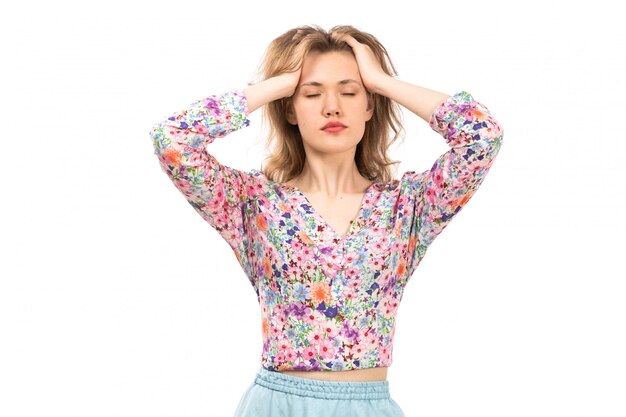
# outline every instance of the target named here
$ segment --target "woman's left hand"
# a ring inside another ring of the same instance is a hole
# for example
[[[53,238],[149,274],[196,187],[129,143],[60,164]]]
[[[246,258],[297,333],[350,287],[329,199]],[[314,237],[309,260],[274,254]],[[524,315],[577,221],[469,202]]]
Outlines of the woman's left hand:
[[[376,56],[368,45],[359,42],[353,37],[347,34],[333,33],[332,36],[349,44],[354,52],[360,74],[366,89],[371,92],[376,92],[379,80],[391,77],[383,69]]]

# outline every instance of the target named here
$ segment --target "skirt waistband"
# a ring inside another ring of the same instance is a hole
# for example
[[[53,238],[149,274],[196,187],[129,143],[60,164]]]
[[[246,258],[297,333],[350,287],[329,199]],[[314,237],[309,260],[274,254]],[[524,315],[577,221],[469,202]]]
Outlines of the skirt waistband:
[[[389,384],[388,380],[380,381],[368,381],[364,382],[344,381],[333,381],[319,380],[288,375],[275,371],[270,371],[262,367],[258,371],[254,383],[277,391],[299,395],[323,399],[390,399]]]

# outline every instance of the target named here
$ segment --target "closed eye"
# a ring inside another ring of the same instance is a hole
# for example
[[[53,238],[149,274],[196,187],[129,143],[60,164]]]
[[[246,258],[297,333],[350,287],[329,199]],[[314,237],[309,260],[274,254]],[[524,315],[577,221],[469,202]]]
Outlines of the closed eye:
[[[304,96],[306,97],[309,98],[320,96],[320,94],[308,94]],[[354,96],[357,94],[353,93],[344,93],[341,95],[348,96]]]

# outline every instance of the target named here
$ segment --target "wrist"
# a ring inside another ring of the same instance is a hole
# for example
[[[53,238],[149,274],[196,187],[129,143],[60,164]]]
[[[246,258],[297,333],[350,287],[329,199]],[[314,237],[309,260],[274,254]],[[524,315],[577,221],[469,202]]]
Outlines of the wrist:
[[[371,84],[371,88],[368,89],[373,93],[389,97],[388,96],[390,90],[391,91],[393,84],[397,82],[394,78],[387,74],[383,74],[376,78]]]
[[[265,101],[270,102],[281,99],[286,96],[290,94],[291,88],[289,80],[285,76],[284,74],[281,74],[262,81],[258,85],[264,92]]]
[[[290,94],[292,88],[286,78],[281,75],[269,78],[247,88],[244,91],[248,101],[248,107],[250,113],[268,103],[282,98]]]
[[[269,79],[273,81],[273,85],[276,90],[276,99],[280,99],[291,96],[294,94],[297,82],[297,80],[294,81],[294,77],[289,73],[283,73]]]

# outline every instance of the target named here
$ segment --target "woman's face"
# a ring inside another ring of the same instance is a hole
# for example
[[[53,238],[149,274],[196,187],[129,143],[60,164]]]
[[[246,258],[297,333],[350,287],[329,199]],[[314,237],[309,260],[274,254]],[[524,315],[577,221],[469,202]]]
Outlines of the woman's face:
[[[363,137],[366,121],[370,120],[373,114],[373,101],[363,85],[356,60],[349,51],[334,51],[325,53],[310,53],[304,59],[299,84],[292,98],[294,107],[288,110],[286,115],[290,124],[298,125],[306,152],[314,152],[324,154],[334,154],[346,152],[354,153],[354,149]],[[331,121],[342,126],[325,128]]]

